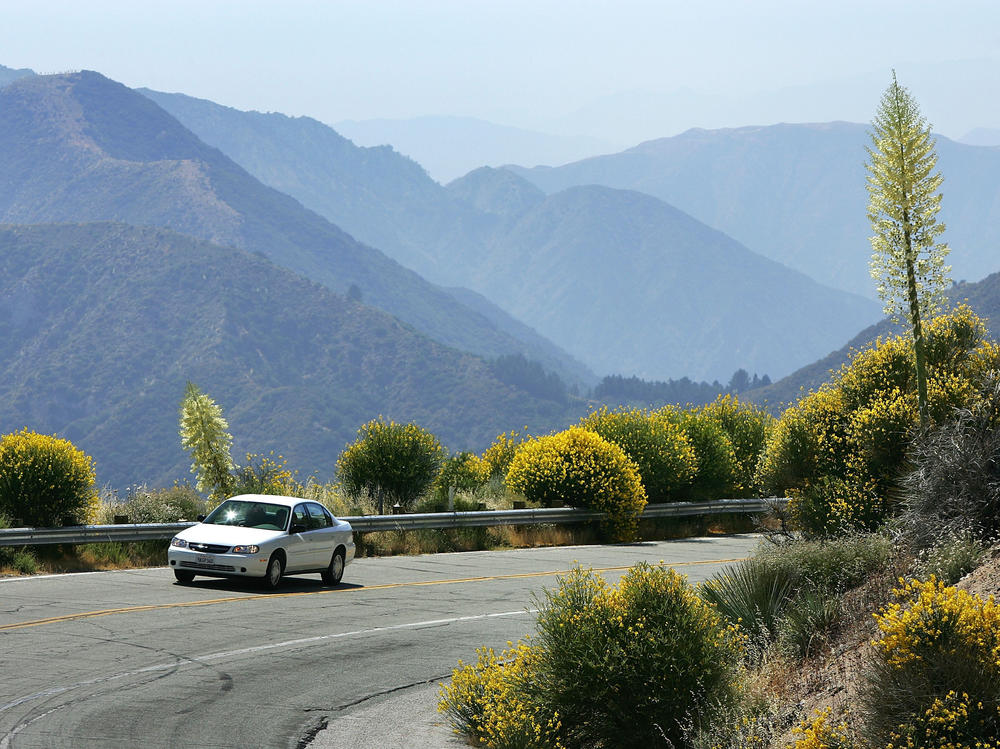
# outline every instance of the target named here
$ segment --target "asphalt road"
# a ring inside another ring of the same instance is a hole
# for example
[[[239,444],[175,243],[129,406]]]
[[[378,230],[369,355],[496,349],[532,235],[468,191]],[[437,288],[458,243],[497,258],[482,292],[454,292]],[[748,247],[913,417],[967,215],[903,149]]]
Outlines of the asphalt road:
[[[338,587],[324,587],[317,576],[289,578],[275,594],[232,582],[198,578],[192,586],[176,585],[168,568],[0,580],[0,748],[237,747],[241,749],[289,747],[333,748],[461,746],[433,710],[438,683],[449,676],[458,659],[472,660],[477,646],[501,647],[531,632],[533,597],[579,562],[614,580],[635,561],[666,562],[699,581],[726,562],[745,556],[758,540],[749,535],[627,545],[571,547],[356,560]]]

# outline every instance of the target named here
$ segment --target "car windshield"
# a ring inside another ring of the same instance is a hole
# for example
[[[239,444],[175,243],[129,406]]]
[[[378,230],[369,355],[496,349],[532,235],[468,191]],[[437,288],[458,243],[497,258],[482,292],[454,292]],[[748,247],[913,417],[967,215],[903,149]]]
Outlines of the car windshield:
[[[260,502],[240,500],[227,500],[209,514],[203,522],[209,524],[231,525],[258,528],[268,530],[284,530],[286,525],[289,511],[288,506]]]

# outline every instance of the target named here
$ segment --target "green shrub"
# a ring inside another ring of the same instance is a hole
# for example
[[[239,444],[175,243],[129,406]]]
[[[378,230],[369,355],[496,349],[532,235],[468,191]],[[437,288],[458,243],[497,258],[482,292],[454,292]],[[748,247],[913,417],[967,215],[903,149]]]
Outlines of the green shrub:
[[[521,445],[509,467],[506,482],[511,490],[522,494],[530,501],[545,505],[559,503],[607,513],[606,530],[615,540],[631,540],[636,533],[639,517],[646,503],[646,496],[636,467],[619,446],[586,429],[574,427],[555,435],[534,439]]]
[[[985,558],[986,548],[978,538],[967,532],[958,532],[952,535],[940,538],[935,545],[921,553],[915,565],[915,573],[921,579],[926,580],[932,577],[950,585],[956,583],[964,576],[978,567]]]
[[[35,574],[38,569],[38,561],[32,552],[26,547],[14,547],[2,546],[0,550],[0,568],[7,568],[26,575]],[[0,514],[0,529],[9,528],[9,522],[4,516]]]
[[[882,536],[857,534],[824,540],[792,541],[777,545],[760,546],[751,558],[717,574],[702,586],[701,595],[730,623],[739,627],[748,640],[750,657],[756,657],[771,643],[777,642],[794,654],[804,656],[811,654],[840,621],[840,595],[864,582],[870,574],[887,566],[893,552],[891,541]]]
[[[761,492],[756,480],[756,470],[769,435],[776,422],[773,416],[761,407],[746,403],[741,404],[736,396],[727,394],[719,397],[716,401],[703,407],[701,413],[722,427],[729,439],[733,449],[735,468],[735,480],[733,496],[746,497],[759,496]]]
[[[824,645],[839,623],[841,614],[841,600],[839,595],[823,590],[807,590],[795,598],[794,602],[788,606],[781,621],[777,639],[781,647],[799,657],[806,658],[816,653],[820,646]]]
[[[752,654],[760,654],[777,636],[782,617],[792,598],[799,580],[799,572],[785,566],[768,564],[761,559],[750,558],[716,574],[701,587],[700,592],[703,599],[715,607],[721,616],[731,624],[738,627],[746,637]]]
[[[0,437],[0,513],[10,518],[20,518],[27,526],[46,527],[61,525],[63,518],[71,517],[78,521],[89,522],[96,513],[98,501],[95,485],[95,473],[92,459],[66,440],[34,433],[26,429]]]
[[[600,577],[579,568],[560,580],[558,590],[546,592],[539,604],[537,627],[537,676],[529,684],[531,703],[546,706],[545,715],[558,717],[566,746],[649,747],[690,747],[690,735],[714,719],[718,710],[734,702],[740,649],[737,636],[712,607],[702,601],[683,577],[667,567],[641,564],[630,569],[617,586],[609,587]]]
[[[23,547],[0,547],[0,568],[8,568],[23,575],[32,575],[38,572],[39,566],[37,559],[30,549]]]
[[[490,477],[490,468],[488,463],[472,452],[460,452],[444,460],[434,484],[435,491],[439,498],[447,499],[449,489],[453,488],[457,491],[474,492],[483,486]]]
[[[581,426],[596,433],[606,440],[617,444],[636,465],[649,501],[654,502],[668,502],[694,478],[697,467],[694,448],[684,431],[674,420],[661,412],[622,408],[612,411],[602,407],[581,420]]]
[[[880,637],[874,642],[860,697],[861,712],[865,720],[866,736],[874,746],[996,748],[1000,729],[1000,610],[992,599],[986,600],[932,579],[925,582],[911,581],[895,592],[898,599],[877,616]]]
[[[674,420],[682,429],[693,447],[697,466],[694,479],[679,491],[679,498],[699,501],[729,498],[738,493],[738,483],[736,455],[726,430],[708,413],[700,411],[679,411],[669,406],[657,412]]]
[[[782,569],[796,576],[798,590],[809,589],[822,592],[841,593],[856,587],[865,581],[871,574],[888,566],[894,552],[893,542],[879,534],[854,534],[837,538],[817,540],[797,540],[784,543],[761,546],[755,556],[759,561],[768,566]]]
[[[408,509],[430,488],[439,471],[445,450],[430,432],[412,423],[402,425],[379,418],[368,423],[359,430],[358,439],[342,452],[337,462],[337,471],[344,491],[351,497],[367,496],[373,500],[377,512],[384,513],[386,499]]]

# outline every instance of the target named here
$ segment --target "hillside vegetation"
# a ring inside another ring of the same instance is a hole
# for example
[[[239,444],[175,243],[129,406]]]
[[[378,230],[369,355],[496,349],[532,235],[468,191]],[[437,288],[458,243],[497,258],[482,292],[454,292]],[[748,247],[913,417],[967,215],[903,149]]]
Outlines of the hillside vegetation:
[[[195,381],[224,405],[235,435],[234,455],[275,450],[296,467],[329,479],[338,455],[362,423],[379,415],[423,424],[454,449],[480,449],[512,424],[543,432],[574,420],[585,410],[582,403],[544,400],[498,380],[484,360],[442,346],[385,313],[351,300],[244,251],[216,246],[162,229],[103,224],[0,226],[0,423],[63,435],[95,458],[100,483],[167,485],[189,473],[177,436],[177,411],[187,380]]]

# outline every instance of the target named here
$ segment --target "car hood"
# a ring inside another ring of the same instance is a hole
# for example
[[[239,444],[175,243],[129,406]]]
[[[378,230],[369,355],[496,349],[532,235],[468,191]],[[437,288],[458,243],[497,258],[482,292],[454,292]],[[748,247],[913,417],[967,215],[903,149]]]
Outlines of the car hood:
[[[179,533],[176,537],[190,542],[216,544],[229,546],[253,544],[258,545],[287,534],[283,531],[278,531],[237,526],[199,523]]]

